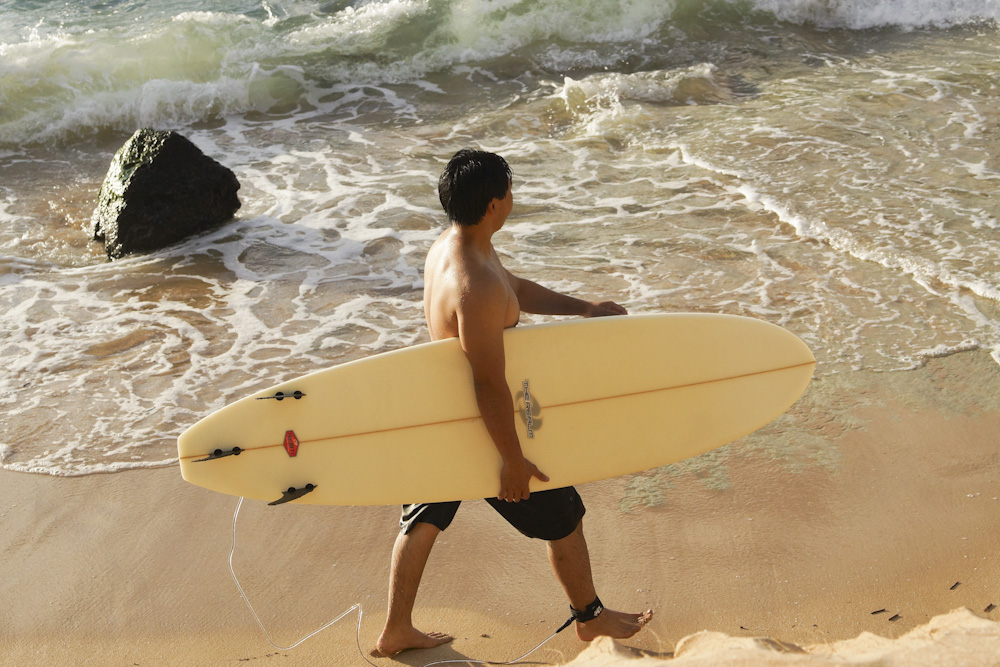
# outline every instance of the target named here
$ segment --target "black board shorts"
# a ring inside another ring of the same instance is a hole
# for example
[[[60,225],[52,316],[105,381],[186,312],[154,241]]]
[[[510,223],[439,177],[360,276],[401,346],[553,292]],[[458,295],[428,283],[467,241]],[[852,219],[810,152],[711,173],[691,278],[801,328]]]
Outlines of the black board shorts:
[[[558,540],[569,536],[576,528],[586,511],[581,498],[573,486],[531,493],[528,499],[514,503],[491,498],[485,499],[504,519],[525,536],[548,541]],[[423,503],[403,505],[399,528],[407,535],[417,523],[429,523],[444,531],[450,525],[458,510],[461,501]]]

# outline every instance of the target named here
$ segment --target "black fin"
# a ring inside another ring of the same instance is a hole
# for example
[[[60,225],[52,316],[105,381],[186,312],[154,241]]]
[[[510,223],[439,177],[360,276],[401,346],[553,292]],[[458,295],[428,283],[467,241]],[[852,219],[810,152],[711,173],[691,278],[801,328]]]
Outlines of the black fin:
[[[317,486],[312,484],[308,484],[303,487],[298,489],[291,487],[285,491],[280,499],[268,503],[270,506],[282,504],[299,498],[311,492],[317,488]]]
[[[239,447],[233,447],[231,450],[216,449],[205,458],[195,460],[194,462],[199,462],[213,460],[229,456],[238,456],[243,450]]]
[[[302,391],[297,390],[293,392],[285,393],[280,391],[271,396],[258,397],[256,400],[263,400],[274,399],[278,401],[281,401],[286,398],[293,398],[297,400],[307,396]]]

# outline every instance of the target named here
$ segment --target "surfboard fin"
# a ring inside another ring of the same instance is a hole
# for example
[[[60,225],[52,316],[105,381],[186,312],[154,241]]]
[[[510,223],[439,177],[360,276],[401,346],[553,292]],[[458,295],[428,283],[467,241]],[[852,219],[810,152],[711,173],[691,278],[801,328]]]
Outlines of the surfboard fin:
[[[270,396],[259,397],[255,400],[264,400],[273,399],[279,401],[279,402],[286,398],[293,398],[299,400],[307,395],[297,389],[296,391],[287,394],[280,391],[275,394]]]
[[[303,487],[298,489],[291,487],[285,491],[280,499],[268,503],[269,506],[279,505],[299,498],[311,492],[317,488],[317,486],[312,484],[308,484]]]
[[[234,447],[229,450],[216,449],[205,458],[195,460],[194,462],[199,462],[213,460],[229,456],[238,456],[243,450],[239,447]]]

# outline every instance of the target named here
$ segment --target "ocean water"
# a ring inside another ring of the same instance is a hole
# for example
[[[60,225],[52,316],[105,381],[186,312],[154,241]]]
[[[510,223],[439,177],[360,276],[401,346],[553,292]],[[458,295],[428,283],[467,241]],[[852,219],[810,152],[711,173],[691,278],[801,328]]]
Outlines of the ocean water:
[[[799,334],[816,353],[821,378],[863,370],[905,373],[936,357],[979,348],[1000,364],[1000,32],[997,0],[333,0],[67,2],[0,0],[0,466],[13,470],[70,476],[174,463],[176,435],[198,418],[256,389],[315,369],[427,340],[420,305],[423,255],[444,224],[434,186],[449,155],[466,145],[499,151],[513,167],[515,210],[497,242],[509,268],[557,289],[623,303],[633,312],[722,312],[766,319]],[[179,131],[238,175],[243,205],[235,221],[163,251],[110,263],[85,231],[112,154],[136,128],[145,126]]]

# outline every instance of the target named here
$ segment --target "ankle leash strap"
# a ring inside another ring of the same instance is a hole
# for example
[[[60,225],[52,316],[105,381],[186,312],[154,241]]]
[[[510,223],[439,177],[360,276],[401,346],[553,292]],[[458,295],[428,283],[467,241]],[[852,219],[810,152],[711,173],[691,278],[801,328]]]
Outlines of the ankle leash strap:
[[[575,622],[585,623],[595,619],[602,613],[604,609],[603,605],[597,596],[594,601],[583,610],[578,610],[570,606],[571,615],[558,630],[557,629],[555,635],[561,632]]]
[[[594,601],[583,610],[577,610],[571,606],[570,609],[572,619],[581,623],[585,623],[595,619],[603,612],[604,608],[599,597],[595,597]]]

